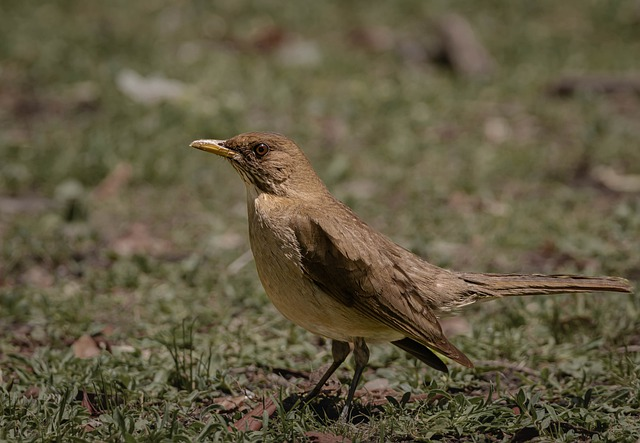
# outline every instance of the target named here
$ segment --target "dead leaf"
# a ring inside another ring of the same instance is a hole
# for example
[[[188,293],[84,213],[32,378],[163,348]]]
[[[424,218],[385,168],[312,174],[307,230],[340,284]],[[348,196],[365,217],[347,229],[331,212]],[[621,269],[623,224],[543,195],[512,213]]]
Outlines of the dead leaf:
[[[235,422],[232,426],[241,431],[256,431],[261,429],[263,425],[262,419],[265,410],[270,418],[276,412],[276,403],[271,399],[266,399],[260,404],[241,418]]]
[[[101,411],[100,411],[94,406],[88,393],[84,390],[82,392],[82,398],[81,405],[88,411],[90,416],[95,416],[99,415]]]
[[[75,357],[82,359],[92,358],[101,354],[101,350],[94,338],[89,335],[85,334],[76,340],[72,345],[72,347]]]
[[[444,59],[456,73],[468,78],[486,77],[492,74],[495,69],[495,63],[488,51],[476,35],[471,25],[466,18],[457,14],[448,14],[441,18],[437,24],[442,46],[441,51]]]
[[[594,179],[611,191],[623,193],[633,193],[640,192],[640,174],[622,174],[616,171],[614,168],[605,166],[599,166],[594,168],[591,174]]]
[[[245,401],[249,398],[245,395],[240,396],[230,396],[214,399],[214,403],[221,406],[221,412],[232,412],[237,410],[244,406]]]
[[[36,386],[31,386],[24,392],[24,396],[27,398],[33,399],[38,397],[40,393],[40,388]]]

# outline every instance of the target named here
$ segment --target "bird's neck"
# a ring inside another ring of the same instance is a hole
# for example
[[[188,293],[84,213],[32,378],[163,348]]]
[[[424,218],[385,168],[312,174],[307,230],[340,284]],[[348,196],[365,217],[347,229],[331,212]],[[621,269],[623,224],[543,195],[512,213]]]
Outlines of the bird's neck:
[[[247,200],[254,200],[260,197],[281,201],[287,201],[291,204],[298,204],[305,203],[313,205],[315,202],[319,205],[326,204],[327,201],[335,199],[329,192],[325,185],[318,179],[305,183],[307,186],[290,186],[284,185],[279,187],[272,192],[267,191],[251,183],[246,183]]]

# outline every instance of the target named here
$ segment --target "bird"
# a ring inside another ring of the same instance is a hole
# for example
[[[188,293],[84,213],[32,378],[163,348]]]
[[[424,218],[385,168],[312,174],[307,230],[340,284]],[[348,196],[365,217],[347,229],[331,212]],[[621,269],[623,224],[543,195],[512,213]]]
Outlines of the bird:
[[[369,359],[368,343],[389,342],[438,371],[448,372],[447,366],[438,354],[469,368],[473,367],[472,361],[446,338],[438,319],[472,303],[503,297],[603,291],[625,293],[633,292],[628,280],[618,277],[591,277],[575,275],[504,274],[453,271],[436,266],[399,245],[367,224],[348,207],[333,196],[314,170],[309,160],[295,142],[280,134],[267,132],[247,132],[225,140],[203,139],[193,141],[190,146],[225,158],[241,177],[246,189],[250,244],[259,278],[268,297],[284,317],[312,333],[331,340],[332,362],[313,389],[303,399],[308,402],[320,393],[325,383],[353,351],[355,368],[341,416],[348,416],[356,388]]]

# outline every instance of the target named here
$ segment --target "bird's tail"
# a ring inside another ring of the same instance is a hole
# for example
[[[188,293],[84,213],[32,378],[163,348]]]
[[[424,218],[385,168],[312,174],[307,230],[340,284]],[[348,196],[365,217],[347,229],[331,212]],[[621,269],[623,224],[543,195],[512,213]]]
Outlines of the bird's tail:
[[[588,277],[571,275],[507,274],[465,273],[458,273],[459,277],[471,286],[470,291],[475,293],[477,299],[507,296],[518,296],[586,292],[612,292],[631,293],[633,288],[629,281],[623,278],[615,277]]]

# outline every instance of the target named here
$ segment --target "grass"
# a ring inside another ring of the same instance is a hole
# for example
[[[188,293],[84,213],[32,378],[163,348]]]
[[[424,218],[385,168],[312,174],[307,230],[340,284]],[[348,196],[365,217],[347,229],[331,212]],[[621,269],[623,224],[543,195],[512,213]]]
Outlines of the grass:
[[[598,167],[610,167],[620,175],[640,175],[640,100],[637,95],[579,95],[564,100],[545,93],[548,83],[567,73],[637,74],[640,45],[637,8],[633,1],[428,2],[405,0],[376,6],[336,1],[283,5],[277,2],[113,2],[97,5],[78,2],[3,2],[0,8],[0,306],[0,439],[10,441],[275,441],[310,439],[311,432],[346,436],[355,441],[636,441],[640,435],[640,300],[637,295],[581,295],[503,300],[467,308],[454,324],[463,332],[451,339],[478,364],[473,371],[452,364],[449,377],[435,373],[388,346],[374,346],[365,381],[386,379],[393,397],[367,409],[367,418],[350,424],[323,419],[310,408],[288,410],[286,400],[299,391],[305,375],[331,360],[328,344],[283,320],[266,298],[250,261],[243,186],[229,165],[186,147],[193,138],[224,138],[248,130],[274,130],[291,136],[301,145],[330,189],[371,224],[436,264],[459,270],[604,274],[640,279],[640,193],[610,190],[592,177]],[[465,14],[497,62],[497,71],[486,81],[467,80],[424,59],[435,40],[433,20],[449,11]],[[147,105],[122,92],[122,76],[127,70],[177,80],[184,86],[179,96]],[[273,398],[278,408],[259,431],[241,432],[228,427],[267,398]],[[89,335],[95,357],[77,359],[79,338]],[[349,362],[337,374],[342,383],[351,379]]]

